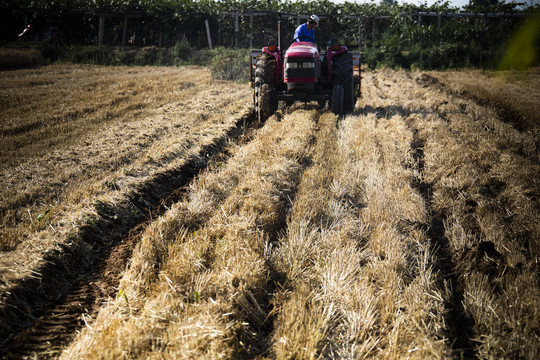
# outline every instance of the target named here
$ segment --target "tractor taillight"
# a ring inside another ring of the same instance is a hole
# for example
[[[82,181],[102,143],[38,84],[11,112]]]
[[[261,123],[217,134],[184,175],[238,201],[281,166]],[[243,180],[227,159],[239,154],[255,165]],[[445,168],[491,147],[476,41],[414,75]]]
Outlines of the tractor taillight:
[[[277,51],[277,46],[271,45],[272,46],[268,46],[268,50],[271,51]]]
[[[331,50],[333,51],[337,51],[341,49],[341,46],[339,45],[332,45]]]

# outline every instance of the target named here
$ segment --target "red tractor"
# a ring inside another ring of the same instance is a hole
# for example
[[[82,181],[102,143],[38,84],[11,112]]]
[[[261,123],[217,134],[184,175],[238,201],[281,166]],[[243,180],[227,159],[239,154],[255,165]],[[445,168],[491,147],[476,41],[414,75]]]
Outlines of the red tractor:
[[[266,46],[261,50],[251,50],[250,82],[253,92],[253,104],[259,120],[264,121],[277,110],[279,101],[283,101],[289,105],[297,101],[317,101],[322,108],[329,102],[331,110],[336,114],[340,116],[353,111],[361,90],[361,52],[348,51],[347,47],[330,41],[325,51],[320,52],[313,42],[305,41],[296,42],[296,38],[284,55],[281,48],[282,40],[282,26],[280,20],[278,28],[278,46]]]

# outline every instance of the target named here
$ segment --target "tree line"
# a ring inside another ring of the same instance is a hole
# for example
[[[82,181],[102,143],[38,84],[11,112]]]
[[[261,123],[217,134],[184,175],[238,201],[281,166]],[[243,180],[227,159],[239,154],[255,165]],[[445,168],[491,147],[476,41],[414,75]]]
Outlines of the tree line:
[[[409,67],[421,60],[427,67],[482,66],[502,50],[501,45],[509,41],[522,25],[524,18],[512,17],[501,19],[496,17],[484,18],[478,17],[445,19],[439,24],[437,17],[423,17],[420,24],[417,14],[422,12],[455,13],[461,10],[470,13],[538,13],[539,5],[532,7],[524,3],[506,3],[502,0],[473,0],[462,10],[442,0],[432,5],[397,4],[390,0],[379,3],[356,3],[350,2],[336,3],[326,0],[312,1],[262,0],[67,0],[61,1],[39,0],[4,0],[0,6],[1,22],[0,40],[5,43],[22,40],[18,36],[27,24],[31,25],[28,41],[45,42],[50,38],[50,31],[54,28],[56,40],[63,45],[93,45],[98,44],[100,17],[104,17],[104,45],[117,45],[171,47],[180,42],[188,43],[192,48],[200,49],[209,47],[205,23],[207,20],[214,46],[260,47],[273,42],[278,20],[282,20],[287,36],[291,38],[300,18],[291,15],[318,14],[322,19],[315,39],[321,47],[338,34],[341,42],[353,47],[360,47],[366,49],[366,58],[372,65],[386,63]],[[236,17],[230,13],[254,11],[259,15]]]

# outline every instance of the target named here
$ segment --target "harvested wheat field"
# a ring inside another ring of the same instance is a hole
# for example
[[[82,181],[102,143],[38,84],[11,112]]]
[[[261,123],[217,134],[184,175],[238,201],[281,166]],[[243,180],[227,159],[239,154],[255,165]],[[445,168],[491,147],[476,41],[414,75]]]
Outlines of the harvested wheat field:
[[[10,358],[256,358],[260,359],[353,358],[401,359],[420,358],[536,359],[540,357],[540,280],[540,72],[536,69],[527,73],[366,71],[355,112],[341,119],[313,104],[298,104],[280,110],[263,124],[255,122],[248,85],[212,80],[208,69],[196,67],[111,67],[56,65],[36,69],[2,72],[0,140],[0,206],[2,227],[0,234],[0,355]]]

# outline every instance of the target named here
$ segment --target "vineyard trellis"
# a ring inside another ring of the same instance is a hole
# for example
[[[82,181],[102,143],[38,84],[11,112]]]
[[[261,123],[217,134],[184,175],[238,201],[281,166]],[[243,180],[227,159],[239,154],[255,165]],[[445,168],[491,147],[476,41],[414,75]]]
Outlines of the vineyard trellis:
[[[489,55],[485,54],[501,46],[521,25],[526,18],[537,17],[539,7],[520,8],[515,4],[505,4],[503,0],[488,8],[473,6],[474,1],[462,12],[446,3],[437,3],[431,6],[405,4],[401,5],[344,3],[338,4],[325,0],[313,2],[269,0],[265,2],[249,1],[195,1],[169,0],[128,2],[102,8],[99,1],[90,3],[83,0],[72,0],[61,6],[23,7],[24,1],[12,1],[0,6],[0,16],[3,25],[0,29],[0,42],[9,42],[17,39],[17,35],[31,21],[33,29],[32,40],[45,41],[48,30],[52,25],[59,29],[60,44],[171,47],[183,40],[194,49],[208,48],[210,44],[238,48],[258,48],[273,41],[270,34],[275,33],[278,19],[282,19],[286,36],[290,38],[296,27],[312,13],[317,13],[322,20],[316,36],[317,43],[322,46],[336,34],[341,34],[341,41],[352,47],[377,50],[374,61],[379,62],[384,58],[405,66],[414,61],[409,54],[417,54],[423,59],[428,51],[442,52],[444,57],[458,57],[468,50],[471,64],[476,63],[480,65]],[[67,5],[86,4],[86,8],[76,9]]]

